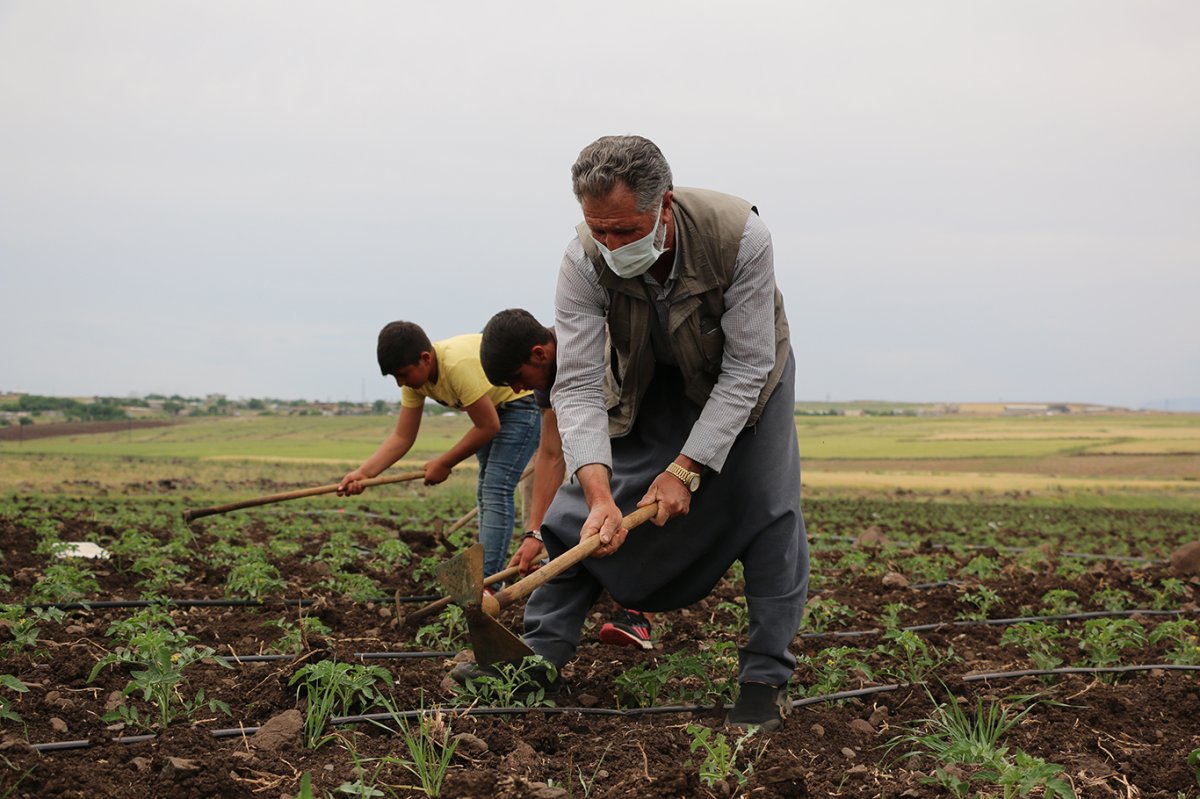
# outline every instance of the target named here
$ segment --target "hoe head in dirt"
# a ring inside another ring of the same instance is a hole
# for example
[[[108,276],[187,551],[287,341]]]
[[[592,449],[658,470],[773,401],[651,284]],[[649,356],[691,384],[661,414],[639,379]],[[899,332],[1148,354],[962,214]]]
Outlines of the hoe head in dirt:
[[[517,660],[534,654],[531,649],[496,620],[500,607],[495,596],[484,594],[483,561],[483,546],[477,543],[463,552],[440,565],[437,570],[438,580],[453,602],[460,605],[463,609],[477,664],[486,665],[506,660]]]
[[[463,608],[476,661],[479,665],[487,665],[506,660],[516,660],[535,654],[524,642],[495,620],[501,610],[527,596],[538,587],[592,554],[601,544],[599,536],[591,536],[528,576],[493,595],[483,594],[483,547],[478,543],[437,567],[438,580],[452,600]],[[651,503],[624,517],[622,527],[629,530],[656,515],[658,507],[657,503]]]

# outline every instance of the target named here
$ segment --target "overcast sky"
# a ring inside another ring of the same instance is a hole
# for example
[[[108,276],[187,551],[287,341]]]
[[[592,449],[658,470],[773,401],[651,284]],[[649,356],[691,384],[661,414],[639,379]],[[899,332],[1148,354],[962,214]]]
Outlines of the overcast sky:
[[[59,395],[177,393],[343,400],[397,398],[374,364],[375,335],[391,319],[415,320],[435,339],[479,330],[494,311],[520,305],[551,322],[556,269],[580,212],[569,188],[569,167],[581,148],[602,134],[635,133],[654,139],[672,164],[676,184],[722,190],[755,201],[774,236],[776,268],[792,327],[798,399],[948,401],[1087,401],[1130,406],[1200,393],[1200,3],[1081,0],[1009,2],[570,2],[74,2],[0,1],[0,389]]]

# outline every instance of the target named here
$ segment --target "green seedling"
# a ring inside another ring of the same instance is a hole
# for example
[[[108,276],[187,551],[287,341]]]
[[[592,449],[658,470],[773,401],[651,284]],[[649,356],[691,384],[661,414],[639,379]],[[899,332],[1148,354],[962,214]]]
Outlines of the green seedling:
[[[837,625],[854,617],[854,611],[847,606],[832,599],[812,598],[807,604],[805,610],[805,626],[811,632],[824,632]]]
[[[163,605],[151,605],[138,609],[125,618],[112,622],[106,631],[105,636],[129,643],[136,636],[141,635],[158,628],[172,628],[176,626],[173,618],[168,610]],[[182,643],[192,640],[181,634],[177,639]]]
[[[1049,563],[1050,559],[1046,551],[1040,548],[1031,548],[1022,553],[1017,557],[1016,562],[1019,567],[1028,571],[1039,571]]]
[[[397,538],[391,538],[379,542],[375,548],[373,561],[389,569],[395,569],[407,566],[414,554],[408,544]]]
[[[469,680],[466,684],[456,687],[458,702],[477,703],[489,706],[514,707],[554,706],[554,702],[546,697],[545,689],[535,676],[539,670],[545,669],[548,679],[552,682],[557,676],[557,668],[543,657],[537,655],[524,657],[519,664],[509,663],[497,663],[498,676],[482,675]]]
[[[1176,609],[1180,603],[1189,596],[1189,591],[1185,583],[1177,578],[1164,578],[1157,587],[1147,581],[1137,581],[1136,585],[1150,595],[1150,608],[1158,610],[1165,610]]]
[[[183,583],[190,570],[186,565],[164,558],[139,559],[133,568],[136,572],[145,575],[138,583],[138,588],[142,591],[144,596],[167,593]]]
[[[1085,657],[1076,665],[1100,668],[1115,666],[1120,663],[1122,653],[1127,650],[1139,648],[1145,645],[1147,640],[1143,627],[1135,620],[1127,618],[1099,618],[1086,621],[1078,644]],[[1108,681],[1115,682],[1117,674],[1104,675]]]
[[[390,755],[378,759],[381,764],[399,766],[417,779],[417,785],[393,786],[400,788],[418,790],[428,797],[440,797],[444,781],[457,747],[457,741],[450,737],[450,727],[440,711],[420,712],[415,725],[402,718],[391,697],[381,696],[378,703],[399,722],[399,733],[405,745],[408,757]],[[374,724],[393,734],[397,731],[382,721],[372,720]]]
[[[1149,635],[1150,642],[1156,644],[1165,643],[1168,647],[1168,657],[1172,663],[1180,665],[1200,665],[1200,627],[1195,620],[1187,619],[1178,619],[1158,624]]]
[[[1128,591],[1112,587],[1099,590],[1093,593],[1090,598],[1091,604],[1101,609],[1109,611],[1121,611],[1136,608],[1133,597]]]
[[[678,703],[695,703],[732,701],[735,685],[726,677],[713,675],[727,675],[733,673],[736,663],[736,645],[728,640],[708,644],[696,652],[678,652],[665,655],[657,666],[638,664],[617,677],[615,681],[619,700],[622,704],[639,707],[650,707],[655,705],[669,685],[671,690],[665,692],[664,701]]]
[[[27,685],[14,676],[7,674],[0,674],[0,687],[18,693],[27,693],[29,689]],[[19,723],[23,722],[20,715],[13,711],[11,703],[4,694],[0,692],[0,719]]]
[[[933,776],[923,779],[925,783],[939,785],[955,797],[992,796],[990,792],[972,794],[973,782],[984,779],[1001,788],[1003,797],[1027,796],[1038,787],[1049,797],[1075,797],[1070,785],[1058,777],[1063,769],[1015,749],[1010,757],[1003,739],[1031,709],[1032,705],[1014,713],[1012,706],[995,701],[985,704],[983,700],[977,700],[974,712],[969,714],[952,695],[945,704],[934,703],[933,713],[890,741],[885,748],[889,752],[900,746],[905,746],[904,759],[923,755],[931,757],[938,763]],[[980,767],[968,778],[964,778],[941,766],[955,764]],[[1016,703],[1026,703],[1034,697],[1020,696],[1011,698]]]
[[[898,563],[902,571],[917,583],[936,583],[948,581],[958,568],[958,562],[946,552],[938,552],[927,556],[915,556],[904,559]]]
[[[280,576],[278,569],[267,561],[259,549],[248,547],[242,550],[241,557],[232,565],[226,580],[226,597],[242,598],[259,600],[274,595],[280,595],[287,589],[287,583]]]
[[[308,642],[310,636],[328,637],[332,635],[332,630],[316,616],[300,616],[295,624],[285,620],[272,620],[265,622],[263,626],[274,627],[282,631],[282,635],[271,644],[269,648],[272,652],[298,654],[306,651],[310,648]]]
[[[415,643],[434,649],[450,649],[459,645],[464,639],[467,633],[467,621],[461,606],[451,604],[429,624],[420,627],[414,637]]]
[[[981,580],[988,580],[998,575],[1001,570],[1001,563],[988,555],[980,554],[973,558],[959,570],[959,576],[973,576]]]
[[[572,759],[568,758],[568,777],[564,784],[568,799],[574,796],[573,777],[578,780],[584,799],[591,796],[603,766],[604,761],[612,747],[612,743],[608,743],[598,760],[590,775],[586,775],[583,768],[575,765]],[[551,788],[556,786],[555,780],[548,780],[548,784]]]
[[[1041,604],[1047,615],[1066,615],[1080,612],[1079,596],[1075,591],[1067,589],[1053,589],[1043,594]]]
[[[353,535],[347,531],[334,531],[315,556],[307,558],[308,561],[325,563],[333,571],[338,571],[358,562],[362,556]]]
[[[437,555],[431,555],[421,559],[413,569],[412,572],[413,579],[420,585],[426,587],[437,586],[437,570],[445,558]]]
[[[1200,747],[1190,752],[1187,759],[1188,765],[1194,769],[1194,775],[1193,775],[1198,786],[1200,786]]]
[[[823,649],[812,657],[802,656],[798,658],[800,666],[806,666],[811,670],[812,676],[804,680],[798,687],[803,696],[824,696],[848,689],[851,676],[857,674],[868,680],[874,679],[872,670],[866,659],[867,652],[853,647],[835,647]]]
[[[700,781],[710,788],[734,776],[739,786],[746,785],[757,761],[767,746],[766,742],[748,761],[744,767],[739,768],[738,761],[747,745],[758,730],[751,729],[739,736],[732,742],[723,734],[703,725],[689,724],[685,730],[693,737],[688,747],[690,752],[703,751],[704,757],[699,766]]]
[[[747,629],[749,622],[749,614],[744,597],[737,597],[732,600],[723,600],[717,604],[707,623],[704,627],[706,631],[712,634],[729,630],[731,625],[717,621],[717,614],[722,613],[728,614],[731,618],[732,629]]]
[[[61,623],[67,614],[57,608],[40,608],[27,610],[20,605],[0,604],[0,620],[6,623],[11,640],[0,646],[0,655],[7,656],[28,650],[30,657],[37,657],[42,652],[37,647],[40,630],[39,625],[43,623]]]
[[[338,715],[348,715],[360,705],[376,702],[382,695],[376,687],[380,681],[390,685],[394,682],[390,673],[381,667],[325,660],[305,665],[296,670],[288,685],[297,685],[297,698],[303,694],[306,700],[304,731],[306,745],[315,750],[335,736],[323,734],[330,719]]]
[[[901,623],[900,615],[905,612],[916,610],[911,606],[902,602],[896,603],[889,603],[882,608],[880,615],[880,621],[885,629],[894,629],[899,627]]]
[[[89,567],[73,559],[48,565],[41,578],[30,592],[30,601],[34,603],[58,603],[79,601],[99,593],[99,585]]]
[[[1012,760],[985,767],[975,774],[976,778],[988,781],[1001,788],[1001,798],[1008,799],[1030,796],[1033,791],[1040,789],[1042,799],[1076,799],[1076,795],[1069,782],[1059,776],[1064,771],[1063,767],[1056,764],[1047,763],[1044,759],[1030,755],[1018,749],[1014,751]]]
[[[353,779],[344,781],[333,792],[339,796],[358,797],[358,799],[372,799],[385,796],[384,792],[379,789],[380,774],[387,764],[385,761],[396,758],[365,758],[360,756],[351,739],[343,735],[335,733],[329,736],[330,739],[338,739],[343,743],[348,751],[354,775]],[[378,764],[368,773],[367,765],[373,762]]]
[[[1021,648],[1037,669],[1056,669],[1064,663],[1061,643],[1069,636],[1057,626],[1043,622],[1026,622],[1007,627],[1000,640],[1001,646],[1015,646]]]
[[[144,715],[133,705],[122,705],[102,717],[107,721],[121,721],[131,725],[149,729],[156,725],[163,730],[177,717],[189,718],[204,708],[229,714],[228,704],[215,699],[207,699],[202,688],[189,698],[184,692],[187,682],[184,670],[199,662],[211,663],[227,668],[232,668],[225,660],[216,657],[213,648],[185,645],[191,637],[172,628],[155,628],[131,634],[128,645],[100,658],[87,679],[92,682],[110,665],[127,664],[133,667],[129,681],[122,692],[126,697],[138,692],[154,709],[154,715]]]
[[[990,619],[990,611],[1003,601],[1002,597],[992,589],[981,585],[976,590],[963,592],[958,598],[959,602],[970,606],[975,609],[958,614],[957,618],[965,620],[973,620],[980,621]]]
[[[329,577],[319,583],[317,587],[326,589],[338,595],[357,602],[364,602],[381,597],[383,593],[375,581],[365,574],[353,572],[334,570]]]
[[[1059,560],[1055,570],[1055,574],[1067,581],[1074,581],[1088,573],[1089,568],[1086,562],[1075,558],[1066,557]]]
[[[874,649],[875,654],[883,658],[885,662],[875,671],[878,675],[911,683],[923,682],[940,668],[958,660],[951,647],[944,653],[928,643],[914,632],[905,630],[889,630],[884,633],[884,641]]]

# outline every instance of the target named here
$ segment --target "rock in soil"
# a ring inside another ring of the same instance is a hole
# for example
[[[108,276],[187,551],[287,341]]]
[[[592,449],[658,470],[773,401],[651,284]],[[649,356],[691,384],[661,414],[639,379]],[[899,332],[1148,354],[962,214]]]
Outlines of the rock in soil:
[[[250,747],[261,750],[275,751],[292,742],[298,742],[304,723],[303,715],[297,709],[290,709],[273,717],[263,724],[249,740]]]
[[[863,719],[853,719],[848,726],[853,732],[866,735],[875,735],[877,730],[867,721]]]
[[[509,773],[521,774],[533,770],[538,764],[539,758],[535,750],[528,744],[522,741],[505,757],[502,766],[502,770]]]
[[[1200,575],[1200,541],[1194,541],[1180,547],[1173,552],[1170,559],[1172,567],[1178,574],[1186,576]]]
[[[200,766],[196,761],[188,759],[175,757],[168,757],[167,762],[164,766],[161,773],[164,779],[173,780],[180,774],[184,774],[192,772],[196,772],[200,770]]]
[[[457,743],[459,749],[475,754],[481,754],[485,753],[489,750],[489,746],[486,741],[470,733],[463,732],[452,737]]]

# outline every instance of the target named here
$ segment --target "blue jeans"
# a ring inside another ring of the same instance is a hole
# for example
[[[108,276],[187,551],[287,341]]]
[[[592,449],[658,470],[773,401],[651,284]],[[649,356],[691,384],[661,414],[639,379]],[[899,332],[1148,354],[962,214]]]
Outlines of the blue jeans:
[[[477,496],[480,537],[485,553],[484,572],[487,577],[507,567],[515,523],[515,490],[521,474],[537,447],[540,434],[540,414],[532,395],[497,406],[501,429],[494,438],[477,453],[479,468]]]

